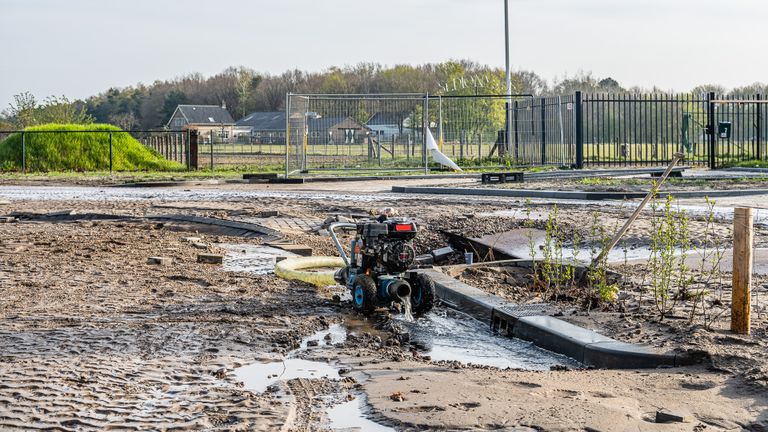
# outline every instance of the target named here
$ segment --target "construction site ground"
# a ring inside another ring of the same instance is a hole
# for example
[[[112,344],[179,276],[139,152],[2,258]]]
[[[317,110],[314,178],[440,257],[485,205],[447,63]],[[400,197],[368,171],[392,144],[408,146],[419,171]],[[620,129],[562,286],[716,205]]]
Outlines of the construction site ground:
[[[197,263],[199,253],[236,255],[238,250],[262,244],[261,240],[190,231],[181,226],[144,220],[146,215],[190,215],[248,221],[283,232],[285,240],[312,247],[314,255],[336,255],[331,239],[315,231],[331,215],[358,216],[388,206],[418,221],[422,230],[416,243],[419,254],[446,245],[445,230],[475,239],[523,228],[529,214],[541,224],[557,203],[559,220],[569,233],[589,236],[589,221],[595,214],[608,232],[629,215],[634,202],[576,202],[452,196],[419,196],[390,194],[391,186],[458,184],[444,179],[324,183],[296,185],[236,184],[143,188],[122,188],[58,179],[49,181],[17,179],[0,184],[0,215],[68,213],[123,215],[127,219],[54,222],[18,219],[0,225],[0,430],[344,430],[530,430],[651,431],[768,430],[768,278],[755,274],[751,336],[730,334],[726,311],[706,323],[692,311],[690,302],[683,301],[662,320],[649,295],[644,262],[614,262],[610,268],[627,276],[615,302],[589,309],[567,298],[554,302],[564,319],[622,341],[642,343],[663,350],[698,350],[710,357],[700,366],[644,370],[593,370],[569,363],[549,368],[502,368],[447,358],[434,359],[427,348],[402,337],[400,318],[383,316],[367,320],[354,313],[341,288],[322,288],[216,264]],[[525,280],[500,278],[498,272],[480,270],[462,275],[467,283],[518,302],[551,301],[526,288]],[[733,233],[728,209],[741,205],[768,208],[768,196],[721,198],[715,207],[723,211],[713,233],[727,249]],[[243,379],[247,366],[283,364],[265,388],[257,389]],[[649,215],[644,213],[626,236],[633,248],[647,247],[652,228]],[[728,269],[711,290],[710,313],[729,309]],[[332,366],[330,377],[307,369],[288,380],[295,359]],[[767,210],[758,210],[754,246],[768,247]],[[704,236],[705,222],[691,219],[691,240]],[[433,310],[433,324],[454,316],[443,305]],[[706,207],[703,198],[674,202],[696,210]],[[679,421],[657,423],[658,411],[680,415]],[[168,258],[159,265],[147,263],[150,257]],[[749,182],[736,187],[763,187]]]

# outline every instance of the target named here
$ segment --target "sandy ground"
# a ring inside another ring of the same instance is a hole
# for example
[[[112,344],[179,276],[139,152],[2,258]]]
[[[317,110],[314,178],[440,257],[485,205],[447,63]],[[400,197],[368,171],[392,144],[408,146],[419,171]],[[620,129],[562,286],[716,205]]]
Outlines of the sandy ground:
[[[342,321],[355,322],[348,304],[334,301],[332,291],[283,281],[271,275],[252,275],[194,262],[199,249],[183,237],[201,235],[209,253],[221,251],[214,244],[245,240],[179,231],[169,225],[125,222],[22,223],[0,223],[0,429],[97,430],[321,430],[327,428],[325,410],[331,405],[366,394],[373,419],[401,430],[765,430],[768,426],[768,392],[754,382],[765,372],[766,322],[758,323],[753,337],[733,337],[721,329],[713,331],[659,323],[650,311],[633,314],[611,311],[577,319],[620,339],[663,345],[697,346],[695,340],[706,339],[717,360],[712,366],[668,370],[614,371],[576,370],[541,372],[474,367],[453,362],[433,362],[386,329],[350,328],[346,343],[305,351],[303,358],[328,359],[344,369],[339,379],[294,379],[262,394],[246,390],[233,372],[235,368],[258,361],[277,360],[299,346],[302,338]],[[525,207],[520,201],[375,195],[392,184],[326,184],[331,191],[361,194],[361,199],[274,197],[189,201],[149,198],[134,200],[14,200],[0,207],[0,213],[73,210],[128,215],[183,213],[222,217],[253,217],[265,209],[278,209],[284,216],[323,218],[332,213],[354,214],[389,205],[418,218],[426,228],[421,249],[442,245],[441,229],[457,230],[475,235],[493,233],[519,226],[519,222],[497,215],[484,220],[478,215]],[[621,210],[576,204],[562,207],[575,222],[596,210],[618,218]],[[327,237],[293,233],[287,237],[313,246],[319,255],[334,252]],[[659,408],[688,412],[691,422],[660,425],[652,422]],[[216,187],[235,191],[266,190],[266,185],[235,185]],[[174,262],[167,266],[148,265],[149,256],[169,256]],[[309,193],[320,185],[284,188]],[[545,214],[552,206],[537,202],[535,211]],[[644,238],[642,228],[632,235],[640,241]],[[736,350],[745,355],[727,357]]]

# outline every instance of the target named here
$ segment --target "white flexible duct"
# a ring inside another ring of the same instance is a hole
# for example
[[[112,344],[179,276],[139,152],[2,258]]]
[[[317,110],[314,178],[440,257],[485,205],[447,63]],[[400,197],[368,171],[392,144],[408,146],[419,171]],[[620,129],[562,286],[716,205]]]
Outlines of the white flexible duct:
[[[316,268],[341,268],[345,266],[344,260],[340,257],[318,256],[313,256],[309,257],[303,257],[289,258],[279,262],[275,265],[275,274],[280,277],[287,280],[300,280],[318,286],[324,286],[335,285],[334,275],[335,271],[310,272],[302,270]]]

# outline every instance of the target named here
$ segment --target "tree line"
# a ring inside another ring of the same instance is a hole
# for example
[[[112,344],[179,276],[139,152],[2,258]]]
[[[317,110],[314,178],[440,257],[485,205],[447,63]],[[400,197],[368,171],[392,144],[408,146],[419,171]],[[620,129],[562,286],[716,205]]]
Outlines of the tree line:
[[[418,65],[399,65],[388,67],[375,63],[364,63],[340,68],[333,67],[321,72],[310,72],[291,70],[278,74],[261,73],[246,67],[230,67],[218,74],[208,77],[195,73],[168,80],[159,80],[149,84],[139,84],[122,88],[111,88],[100,94],[81,100],[71,101],[65,97],[49,97],[40,102],[28,91],[15,95],[14,100],[0,115],[0,129],[15,129],[45,123],[110,123],[125,129],[151,129],[164,127],[178,104],[225,105],[236,120],[253,111],[274,111],[284,109],[286,93],[427,93],[435,95],[468,94],[503,94],[505,87],[504,70],[466,60]],[[517,71],[512,75],[513,93],[541,96],[556,94],[570,94],[578,90],[586,92],[630,92],[635,93],[664,92],[658,88],[646,89],[637,87],[625,88],[612,78],[598,78],[587,72],[555,79],[551,83],[532,71]],[[768,85],[758,83],[728,91],[717,85],[698,86],[690,92],[696,94],[713,91],[721,95],[741,95],[768,94]]]

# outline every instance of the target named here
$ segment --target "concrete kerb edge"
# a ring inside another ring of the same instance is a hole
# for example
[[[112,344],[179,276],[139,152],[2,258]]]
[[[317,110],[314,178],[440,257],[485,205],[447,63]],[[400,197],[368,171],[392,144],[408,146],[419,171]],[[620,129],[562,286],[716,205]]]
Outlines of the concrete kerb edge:
[[[452,195],[485,196],[512,197],[521,198],[563,199],[596,201],[603,200],[613,200],[645,198],[646,192],[596,192],[574,191],[555,191],[512,189],[495,189],[436,187],[418,187],[392,186],[392,193],[417,194]],[[659,192],[658,196],[663,198],[670,194],[676,198],[730,197],[768,194],[768,189],[745,189],[741,190],[682,191]]]
[[[502,299],[459,281],[434,269],[419,270],[432,277],[436,287],[436,296],[445,304],[489,324],[489,328],[504,334],[526,340],[541,348],[570,357],[587,366],[600,368],[621,369],[671,367],[696,364],[702,361],[701,356],[671,353],[656,353],[642,346],[618,341],[589,330],[546,315],[515,317],[504,311],[502,307],[511,304]]]

